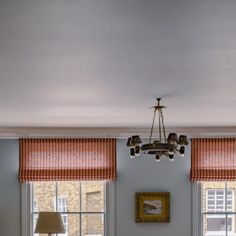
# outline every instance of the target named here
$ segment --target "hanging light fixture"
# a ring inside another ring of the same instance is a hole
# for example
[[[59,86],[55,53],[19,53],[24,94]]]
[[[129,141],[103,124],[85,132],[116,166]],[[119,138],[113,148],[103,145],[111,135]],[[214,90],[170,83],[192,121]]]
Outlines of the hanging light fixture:
[[[149,143],[141,145],[142,141],[139,135],[136,135],[128,138],[127,144],[130,148],[130,158],[134,158],[138,156],[143,153],[146,154],[154,155],[157,162],[164,156],[169,158],[170,161],[173,161],[175,153],[178,152],[180,156],[184,156],[185,150],[185,145],[188,145],[187,135],[181,135],[179,136],[175,133],[170,133],[166,139],[166,132],[164,122],[163,109],[166,107],[160,104],[161,98],[157,98],[157,104],[151,108],[155,109],[154,110],[152,125],[149,138]],[[156,114],[158,117],[159,139],[152,141],[153,131],[156,118]]]

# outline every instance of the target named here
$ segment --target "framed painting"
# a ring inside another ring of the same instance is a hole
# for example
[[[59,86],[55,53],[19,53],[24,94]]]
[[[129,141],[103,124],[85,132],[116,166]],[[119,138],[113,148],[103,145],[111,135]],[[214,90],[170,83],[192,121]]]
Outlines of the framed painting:
[[[136,222],[170,222],[170,193],[168,192],[139,192],[135,194],[135,218]]]

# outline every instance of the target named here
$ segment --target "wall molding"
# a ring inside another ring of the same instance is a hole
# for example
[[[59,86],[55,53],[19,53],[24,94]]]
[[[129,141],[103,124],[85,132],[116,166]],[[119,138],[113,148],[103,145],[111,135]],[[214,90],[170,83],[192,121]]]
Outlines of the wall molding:
[[[110,127],[98,128],[74,127],[12,127],[6,128],[4,127],[0,128],[0,139],[30,138],[45,138],[49,137],[53,138],[60,137],[68,138],[91,137],[98,137],[105,138],[103,137],[118,138],[126,138],[133,135],[138,134],[143,138],[149,138],[150,128],[124,128],[120,127],[116,128],[108,128]],[[175,132],[188,135],[189,138],[206,137],[236,137],[236,126],[231,126],[227,127],[171,127],[167,128],[167,132]],[[158,130],[154,130],[154,135],[157,134]]]

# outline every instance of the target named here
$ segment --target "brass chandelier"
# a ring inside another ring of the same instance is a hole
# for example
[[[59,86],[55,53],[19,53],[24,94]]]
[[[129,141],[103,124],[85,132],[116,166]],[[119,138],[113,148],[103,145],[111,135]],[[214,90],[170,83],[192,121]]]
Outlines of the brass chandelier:
[[[167,108],[160,104],[161,98],[157,98],[157,104],[151,108],[155,109],[154,110],[152,125],[149,138],[149,143],[141,145],[142,141],[139,135],[136,135],[128,138],[127,144],[130,148],[130,158],[134,158],[138,156],[143,153],[143,154],[147,154],[154,155],[156,161],[160,161],[161,157],[168,157],[170,161],[173,161],[175,153],[179,153],[181,157],[184,156],[185,150],[185,145],[188,145],[187,135],[181,135],[179,136],[175,133],[170,133],[166,139],[166,132],[164,122],[163,109]],[[156,114],[158,117],[159,139],[152,141],[153,131],[156,118]]]

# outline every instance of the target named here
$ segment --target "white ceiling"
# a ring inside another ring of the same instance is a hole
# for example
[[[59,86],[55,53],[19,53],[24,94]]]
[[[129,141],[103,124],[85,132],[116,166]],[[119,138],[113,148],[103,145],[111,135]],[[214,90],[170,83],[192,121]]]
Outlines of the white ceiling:
[[[152,110],[147,108],[154,104],[156,97],[163,96],[163,102],[167,107],[165,114],[166,127],[236,126],[236,0],[94,0],[0,0],[0,127],[150,127],[152,118]]]

